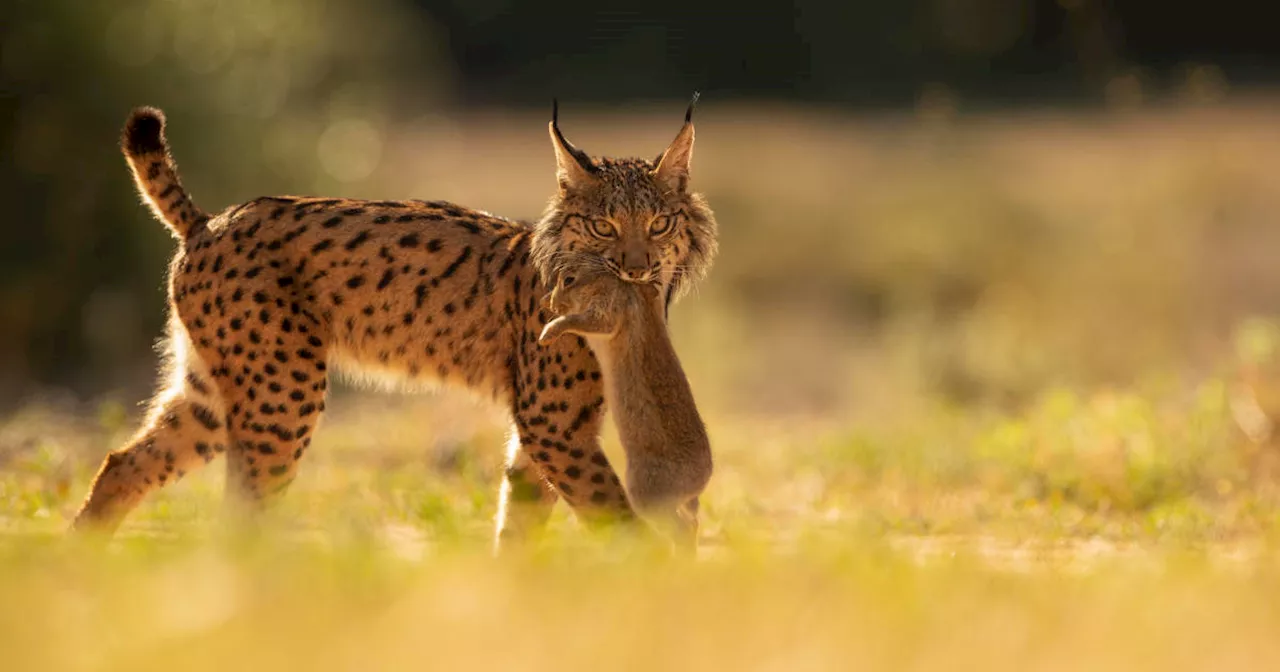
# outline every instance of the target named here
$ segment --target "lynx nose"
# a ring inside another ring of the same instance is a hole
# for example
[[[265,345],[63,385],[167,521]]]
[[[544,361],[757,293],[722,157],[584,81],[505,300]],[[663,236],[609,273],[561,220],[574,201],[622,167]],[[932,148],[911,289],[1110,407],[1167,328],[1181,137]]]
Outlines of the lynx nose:
[[[620,277],[624,280],[634,282],[642,282],[648,280],[649,276],[649,267],[647,255],[639,254],[624,254],[621,261],[619,272]]]
[[[648,280],[649,274],[647,268],[624,268],[620,271],[621,279],[632,282],[643,282]]]

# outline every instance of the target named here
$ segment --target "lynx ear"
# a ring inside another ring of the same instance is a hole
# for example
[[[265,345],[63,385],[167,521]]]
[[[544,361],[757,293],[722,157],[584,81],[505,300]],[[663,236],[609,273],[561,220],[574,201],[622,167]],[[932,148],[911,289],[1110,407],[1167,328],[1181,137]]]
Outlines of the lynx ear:
[[[685,191],[688,182],[694,139],[694,127],[692,121],[692,114],[700,94],[695,92],[686,112],[685,121],[677,136],[658,160],[653,173],[656,177],[674,191]]]
[[[581,187],[594,182],[597,169],[588,155],[574,146],[563,136],[558,127],[558,101],[553,100],[553,117],[549,127],[550,136],[554,147],[557,161],[557,177],[561,190],[567,190],[574,187]]]

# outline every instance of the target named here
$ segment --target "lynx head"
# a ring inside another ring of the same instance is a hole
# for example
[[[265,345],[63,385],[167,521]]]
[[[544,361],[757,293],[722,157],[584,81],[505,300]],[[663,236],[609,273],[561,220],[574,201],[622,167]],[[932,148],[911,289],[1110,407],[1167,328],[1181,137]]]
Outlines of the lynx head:
[[[559,131],[555,106],[549,129],[557,161],[558,190],[534,231],[532,245],[534,261],[547,285],[568,273],[605,269],[628,282],[657,285],[669,301],[705,275],[717,251],[716,221],[703,196],[688,189],[694,136],[692,116],[696,93],[678,135],[666,150],[654,160],[593,158],[571,144]]]

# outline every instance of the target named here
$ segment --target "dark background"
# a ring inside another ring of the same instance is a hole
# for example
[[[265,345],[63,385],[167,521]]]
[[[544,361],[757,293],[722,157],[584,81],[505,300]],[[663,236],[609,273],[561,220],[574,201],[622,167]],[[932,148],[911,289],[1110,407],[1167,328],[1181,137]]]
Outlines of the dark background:
[[[1262,3],[1233,0],[1212,3],[1074,0],[812,0],[750,3],[653,0],[632,6],[575,0],[539,4],[509,0],[328,2],[226,0],[85,2],[81,0],[8,0],[0,11],[0,397],[0,406],[51,385],[94,394],[150,370],[148,346],[162,329],[162,271],[173,242],[141,211],[114,143],[121,122],[134,104],[160,105],[184,123],[170,131],[190,183],[218,183],[202,192],[210,208],[263,193],[335,190],[342,186],[311,168],[307,158],[271,166],[245,152],[296,128],[303,134],[318,113],[339,104],[373,109],[389,126],[427,111],[463,118],[474,110],[543,110],[553,96],[571,104],[617,109],[660,102],[678,108],[696,88],[712,106],[735,102],[783,103],[859,113],[913,110],[931,92],[943,91],[964,113],[1025,108],[1101,109],[1117,94],[1116,81],[1141,83],[1144,103],[1157,105],[1193,73],[1209,72],[1211,82],[1229,83],[1232,95],[1263,91],[1280,80],[1280,44]]]
[[[1235,0],[1214,3],[1076,0],[911,0],[902,1],[694,2],[659,0],[621,9],[611,3],[563,2],[549,13],[540,3],[492,2],[416,2],[448,31],[448,53],[458,69],[465,101],[543,105],[549,90],[564,96],[605,101],[635,98],[669,99],[674,91],[700,87],[719,96],[810,101],[862,107],[895,107],[911,104],[925,83],[943,82],[976,100],[1002,104],[1086,103],[1096,99],[1097,86],[1115,71],[1136,65],[1147,68],[1156,80],[1172,77],[1190,63],[1214,63],[1234,82],[1263,84],[1275,82],[1280,46],[1268,30],[1263,3]]]

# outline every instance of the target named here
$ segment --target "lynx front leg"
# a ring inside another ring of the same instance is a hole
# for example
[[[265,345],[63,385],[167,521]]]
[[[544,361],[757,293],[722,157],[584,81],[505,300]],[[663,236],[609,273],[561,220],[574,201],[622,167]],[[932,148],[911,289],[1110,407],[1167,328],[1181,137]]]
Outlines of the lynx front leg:
[[[602,376],[594,357],[579,339],[565,339],[531,349],[530,355],[517,370],[513,413],[522,450],[550,488],[570,505],[580,519],[590,524],[606,520],[635,520],[625,489],[599,444],[605,402]]]
[[[598,419],[603,407],[602,403],[579,407],[576,414],[571,409],[561,415],[561,421],[569,423],[567,427],[538,412],[528,412],[516,418],[521,426],[523,450],[550,488],[570,505],[579,519],[590,525],[636,520],[625,490],[600,446],[597,435],[599,430]],[[595,422],[580,420],[591,417]],[[568,428],[580,427],[579,432]]]
[[[506,464],[500,493],[493,552],[498,553],[506,547],[527,541],[539,532],[547,520],[557,499],[556,492],[544,478],[528,452],[523,449],[519,431],[513,431],[508,447]]]

